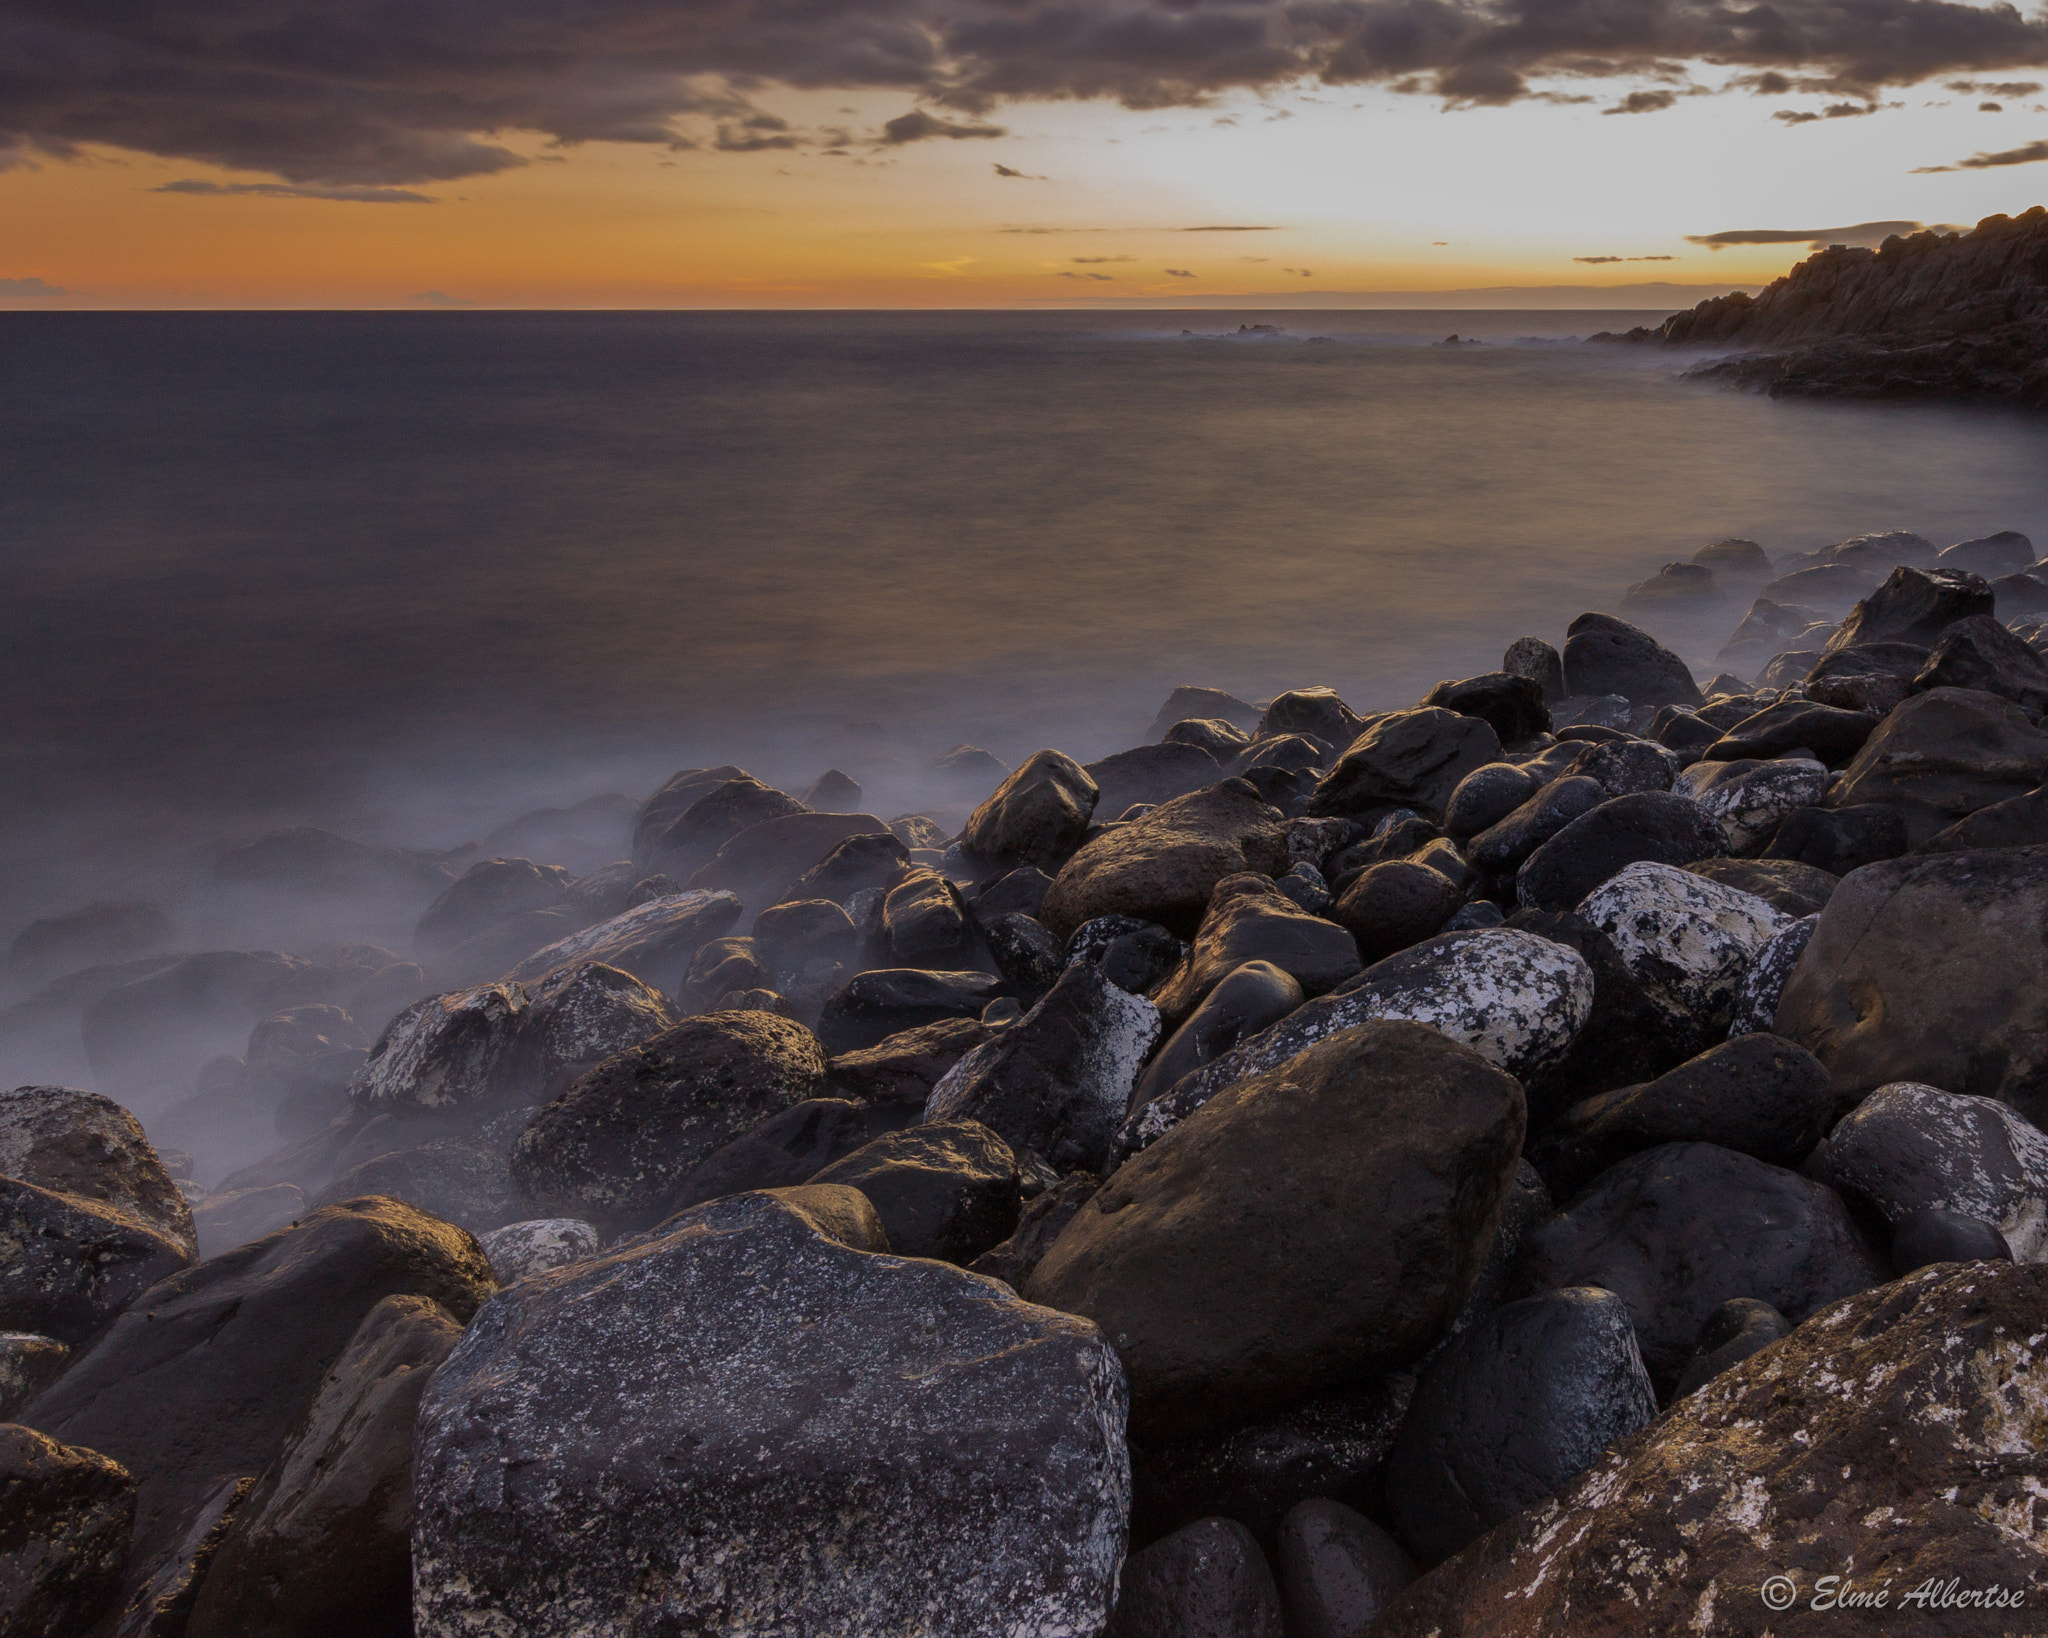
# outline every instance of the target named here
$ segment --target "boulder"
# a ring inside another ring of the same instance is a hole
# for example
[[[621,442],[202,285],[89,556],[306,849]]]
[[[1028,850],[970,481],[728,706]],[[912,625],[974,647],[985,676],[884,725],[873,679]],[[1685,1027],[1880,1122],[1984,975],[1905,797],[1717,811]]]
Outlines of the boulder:
[[[1133,1431],[1140,1439],[1184,1438],[1416,1357],[1458,1310],[1490,1244],[1525,1126],[1521,1087],[1472,1050],[1407,1021],[1372,1021],[1328,1040],[1272,1071],[1231,1085],[1119,1171],[1080,1211],[1030,1276],[1028,1297],[1095,1320],[1117,1347],[1131,1382]]]
[[[68,1345],[54,1338],[26,1332],[0,1332],[0,1423],[12,1421],[17,1411],[58,1377],[69,1363],[72,1351]]]
[[[1563,654],[1566,693],[1575,696],[1623,695],[1635,707],[1655,707],[1674,703],[1694,707],[1704,703],[1693,677],[1681,659],[1640,628],[1603,613],[1580,614],[1569,626]]]
[[[529,987],[519,1040],[531,1067],[525,1089],[538,1098],[552,1097],[590,1068],[677,1025],[682,1017],[670,999],[624,970],[594,961],[583,961],[561,968]]]
[[[1891,807],[1870,805],[1837,809],[1803,808],[1789,813],[1763,851],[1763,858],[1792,860],[1820,869],[1838,878],[1863,865],[1901,856],[1911,846],[1903,814]]]
[[[934,1085],[968,1052],[987,1041],[993,1032],[976,1018],[954,1017],[889,1035],[872,1047],[836,1053],[830,1060],[830,1082],[835,1094],[870,1105],[907,1107],[921,1113]]]
[[[2027,536],[2012,530],[2001,530],[1987,536],[1957,543],[1941,550],[1937,558],[1938,566],[1990,578],[2025,570],[2033,566],[2035,557],[2033,545]]]
[[[1551,725],[1540,681],[1504,670],[1461,680],[1441,682],[1422,700],[1423,707],[1439,707],[1488,722],[1502,744],[1517,744],[1549,731]]]
[[[1937,1262],[2014,1261],[2012,1249],[1996,1226],[1965,1214],[1936,1210],[1914,1213],[1902,1221],[1893,1235],[1891,1253],[1894,1270],[1903,1275]]]
[[[1220,759],[1202,746],[1183,743],[1160,743],[1137,747],[1084,765],[1084,771],[1097,787],[1097,799],[1092,812],[1105,820],[1118,818],[1133,805],[1153,806],[1201,788],[1223,777]]]
[[[1252,733],[1253,742],[1291,735],[1309,735],[1335,747],[1345,745],[1358,735],[1363,724],[1354,712],[1328,687],[1318,686],[1287,691],[1275,697],[1266,707]]]
[[[499,982],[426,998],[405,1009],[391,1021],[347,1086],[350,1100],[363,1113],[465,1111],[494,1107],[533,1092],[533,1064],[524,1029],[527,994],[518,984]]]
[[[2005,1104],[1991,1098],[1951,1094],[1926,1085],[1900,1081],[1877,1089],[1840,1120],[1814,1154],[1806,1173],[1876,1212],[1894,1232],[1917,1215],[1936,1211],[1952,1213],[1995,1226],[2014,1260],[2048,1262],[2048,1136]]]
[[[1573,1286],[1510,1302],[1450,1341],[1424,1368],[1385,1473],[1389,1506],[1400,1541],[1426,1565],[1440,1562],[1522,1509],[1555,1493],[1621,1439],[1654,1421],[1658,1406],[1625,1303],[1613,1291]]]
[[[1350,883],[1333,907],[1333,918],[1354,942],[1357,957],[1373,964],[1437,934],[1465,900],[1460,886],[1430,866],[1411,859],[1387,861],[1369,866]]]
[[[0,1093],[0,1174],[68,1195],[102,1203],[141,1220],[191,1252],[197,1250],[190,1207],[132,1114],[110,1099],[96,1093],[67,1087],[24,1086]]]
[[[1060,1170],[1099,1169],[1110,1159],[1112,1141],[1129,1110],[1138,1075],[1160,1031],[1159,1011],[1148,1001],[1116,987],[1098,966],[1084,962],[1071,966],[1029,1014],[962,1058],[935,1087],[923,1113],[927,1122],[963,1118],[983,1123],[1015,1148],[1029,1148]]]
[[[377,1638],[411,1631],[412,1434],[420,1399],[433,1372],[450,1354],[463,1329],[447,1311],[426,1297],[387,1296],[368,1313],[317,1390],[301,1422],[238,1510],[200,1586],[184,1638],[239,1638],[251,1632],[305,1638],[343,1632]]]
[[[1669,1142],[1714,1143],[1781,1167],[1797,1168],[1820,1142],[1833,1114],[1833,1091],[1827,1071],[1809,1052],[1772,1034],[1749,1034],[1718,1044],[1652,1082],[1595,1095],[1572,1106],[1540,1135],[1529,1153],[1553,1196],[1567,1199],[1608,1168],[1634,1154]]]
[[[1723,1301],[1741,1295],[1766,1300],[1797,1324],[1826,1303],[1884,1280],[1884,1266],[1835,1192],[1798,1174],[1711,1144],[1692,1142],[1660,1146],[1631,1157],[1600,1175],[1565,1211],[1527,1237],[1518,1278],[1520,1289],[1533,1292],[1586,1284],[1612,1291],[1626,1301],[1645,1362],[1661,1393],[1673,1386],[1706,1322]]]
[[[685,1012],[720,1010],[715,1004],[718,998],[735,989],[766,988],[771,976],[763,964],[764,953],[753,938],[726,936],[708,941],[694,954],[676,1000]]]
[[[1525,636],[1515,640],[1504,653],[1501,668],[1505,673],[1530,679],[1537,683],[1546,704],[1562,700],[1566,695],[1563,659],[1553,646],[1539,638]]]
[[[1308,809],[1313,816],[1358,815],[1394,804],[1410,808],[1433,819],[1440,818],[1455,789],[1468,774],[1500,757],[1501,741],[1491,725],[1480,718],[1433,706],[1380,717],[1363,730],[1316,786]]]
[[[1221,718],[1192,718],[1178,721],[1168,727],[1160,737],[1161,744],[1195,746],[1208,753],[1219,765],[1232,760],[1250,744],[1249,737],[1244,730]]]
[[[193,1525],[225,1487],[251,1483],[277,1456],[363,1320],[388,1295],[427,1297],[464,1322],[493,1286],[489,1265],[466,1232],[391,1200],[363,1199],[315,1212],[296,1226],[163,1280],[127,1310],[103,1339],[22,1413],[31,1424],[55,1439],[87,1445],[123,1465],[137,1482],[136,1533],[125,1580],[131,1594],[178,1575],[204,1541],[187,1542]]]
[[[1468,857],[1477,868],[1495,874],[1512,872],[1535,851],[1571,824],[1609,799],[1607,791],[1597,780],[1586,776],[1566,776],[1550,780],[1514,810],[1474,836],[1465,848]]]
[[[1999,1638],[2023,1629],[2045,1563],[2024,1497],[2048,1478],[2031,1411],[2048,1391],[2048,1366],[2028,1340],[2048,1328],[2048,1268],[1977,1265],[1937,1267],[1850,1297],[1686,1397],[1651,1428],[1613,1450],[1563,1492],[1503,1525],[1408,1589],[1381,1620],[1373,1638],[1588,1634],[1921,1631]],[[1862,1618],[1843,1596],[1884,1590],[1887,1606]],[[1797,1612],[1775,1621],[1769,1611],[1792,1603]]]
[[[885,958],[892,966],[958,970],[970,964],[975,951],[975,924],[955,884],[934,870],[913,869],[885,894],[880,907],[880,934]],[[852,922],[840,911],[849,934]],[[796,907],[786,905],[776,916]]]
[[[826,771],[805,790],[799,799],[805,807],[818,812],[851,812],[857,810],[861,801],[862,789],[858,782],[842,771],[835,768]]]
[[[1720,858],[1697,861],[1684,867],[1687,872],[1762,899],[1779,912],[1797,919],[1819,914],[1840,882],[1838,876],[1792,859]]]
[[[972,814],[961,838],[968,850],[986,860],[1011,864],[1056,867],[1080,847],[1100,794],[1094,780],[1074,759],[1054,750],[1041,750],[1025,761]]]
[[[487,1304],[429,1386],[417,1427],[414,1548],[415,1630],[424,1638],[491,1629],[544,1638],[645,1625],[681,1634],[729,1627],[738,1610],[758,1630],[846,1633],[941,1630],[963,1636],[1098,1631],[1108,1618],[1123,1554],[1129,1490],[1122,1375],[1115,1354],[1087,1321],[1022,1303],[997,1284],[939,1263],[868,1253],[837,1241],[799,1197],[852,1192],[803,1190],[714,1201],[593,1262],[520,1283]]]
[[[687,876],[687,885],[694,891],[725,892],[737,898],[748,912],[756,912],[782,901],[795,884],[852,836],[887,833],[885,822],[871,814],[795,812],[748,826],[727,840],[714,857]],[[625,962],[613,963],[638,971]]]
[[[1039,918],[1058,938],[1067,939],[1087,921],[1117,912],[1162,925],[1184,939],[1195,935],[1213,889],[1224,877],[1248,870],[1276,876],[1291,864],[1280,817],[1244,780],[1230,779],[1160,805],[1142,818],[1107,831],[1086,844],[1065,863],[1045,897]]]
[[[1002,979],[981,971],[942,972],[914,969],[878,969],[859,974],[826,1000],[817,1027],[819,1039],[834,1057],[849,1056],[881,1045],[899,1034],[946,1021],[974,1021],[1002,988]]]
[[[479,1243],[500,1286],[595,1256],[600,1248],[600,1237],[594,1225],[574,1219],[532,1219],[509,1224],[481,1236]]]
[[[142,1217],[100,1201],[47,1189],[0,1175],[0,1330],[47,1335],[76,1349],[96,1339],[114,1319],[154,1284],[190,1265],[196,1249],[191,1234],[176,1239]]]
[[[107,1611],[121,1588],[135,1513],[135,1482],[123,1468],[96,1451],[64,1445],[24,1426],[0,1424],[0,1629],[11,1638],[75,1638]]]
[[[2014,702],[2030,717],[2038,720],[2048,707],[2048,664],[1992,615],[1975,615],[1948,626],[1935,644],[1925,665],[1913,681],[1920,690],[1948,687],[1987,692]]]
[[[1247,732],[1256,726],[1261,715],[1260,709],[1223,690],[1182,684],[1174,688],[1156,716],[1147,735],[1148,740],[1157,740],[1172,724],[1191,718],[1217,718]]]
[[[1000,1280],[1015,1290],[1021,1290],[1036,1265],[1078,1211],[1100,1186],[1100,1179],[1090,1174],[1069,1174],[1022,1203],[1014,1227],[1007,1238],[977,1256],[967,1265],[972,1272]]]
[[[1645,791],[1670,792],[1681,767],[1678,755],[1652,740],[1621,738],[1587,743],[1564,768],[1562,776],[1592,777],[1611,798]]]
[[[1116,1610],[1104,1638],[1283,1638],[1280,1596],[1258,1541],[1242,1524],[1220,1517],[1195,1522],[1129,1556],[1123,1567]]]
[[[478,861],[436,897],[419,919],[414,932],[414,948],[424,955],[440,954],[500,923],[527,912],[551,909],[564,901],[573,877],[561,866],[541,866],[523,858],[498,858]]]
[[[317,975],[304,961],[273,951],[211,951],[182,957],[111,988],[83,1007],[79,1035],[89,1063],[100,1085],[156,1091],[166,1079],[183,1077],[216,1054],[239,1051],[253,1025],[290,1001],[312,998],[296,992]]]
[[[1784,988],[1818,925],[1818,912],[1793,920],[1762,945],[1737,989],[1729,1027],[1730,1038],[1773,1031]]]
[[[1916,851],[1926,855],[1989,848],[2015,848],[2048,845],[2048,788],[2040,788],[1979,809],[1923,842]],[[1899,839],[1904,840],[1902,825]]]
[[[702,796],[719,785],[734,779],[752,780],[752,776],[736,766],[727,765],[709,769],[683,769],[672,775],[639,808],[633,822],[630,840],[631,853],[635,861],[648,869],[655,840]]]
[[[1722,762],[1778,758],[1799,751],[1831,768],[1841,768],[1859,753],[1881,721],[1871,712],[1841,709],[1811,700],[1781,700],[1739,721],[1705,750],[1705,759]]]
[[[1765,583],[1760,589],[1762,597],[1781,604],[1819,609],[1831,618],[1846,614],[1862,597],[1869,593],[1880,572],[1854,562],[1827,562],[1796,570]]]
[[[1371,1520],[1335,1499],[1316,1498],[1302,1502],[1290,1512],[1281,1527],[1277,1554],[1290,1632],[1302,1638],[1366,1638],[1381,1612],[1417,1577],[1417,1567],[1397,1542]]]
[[[38,983],[95,966],[122,961],[161,949],[175,940],[177,929],[158,907],[144,902],[98,902],[66,914],[34,920],[10,942],[5,967],[8,976],[22,983]]]
[[[786,902],[824,899],[844,906],[862,891],[886,892],[909,867],[909,849],[894,834],[886,832],[856,834],[840,843],[792,884],[784,896]]]
[[[682,881],[716,856],[726,842],[752,826],[806,811],[802,803],[747,774],[732,769],[732,777],[676,789],[677,797],[687,788],[691,798],[667,824],[641,842],[642,829],[650,824],[645,810],[635,828],[635,860],[650,870],[658,870]],[[649,803],[663,801],[668,786]]]
[[[889,1132],[915,1121],[921,1111],[905,1106],[876,1109],[842,1098],[807,1099],[763,1120],[698,1163],[682,1179],[668,1205],[671,1213],[723,1196],[755,1189],[790,1187],[808,1182],[816,1173]]]
[[[1673,1395],[1680,1400],[1744,1359],[1788,1335],[1791,1328],[1785,1317],[1769,1304],[1752,1299],[1732,1299],[1720,1306],[1704,1327]]]
[[[1667,864],[1641,862],[1629,865],[1582,900],[1577,913],[1606,936],[1645,991],[1677,1017],[1691,1022],[1709,1039],[1726,1035],[1738,988],[1764,944],[1792,920],[1756,896]]]
[[[1143,995],[1158,986],[1186,963],[1190,947],[1160,925],[1113,913],[1084,923],[1065,947],[1061,969],[1085,962],[1098,968],[1113,985],[1133,995]]]
[[[299,1186],[288,1181],[223,1191],[209,1196],[193,1213],[199,1257],[210,1258],[282,1229],[305,1213],[307,1193]]]
[[[1649,863],[1673,868],[1728,853],[1727,835],[1719,820],[1692,799],[1671,793],[1645,792],[1608,799],[1565,825],[1524,860],[1516,874],[1516,896],[1523,907],[1555,911],[1569,910],[1630,866]]]
[[[1821,762],[1797,757],[1771,760],[1699,761],[1680,774],[1673,787],[1675,793],[1692,798],[1723,824],[1732,854],[1743,855],[1758,852],[1770,841],[1789,812],[1818,804],[1827,791],[1828,774]]]
[[[1427,1025],[1525,1082],[1537,1077],[1562,1057],[1591,1014],[1594,1002],[1593,972],[1576,950],[1531,933],[1505,928],[1444,935],[1379,962],[1331,995],[1312,1001],[1180,1081],[1172,1090],[1139,1108],[1119,1136],[1119,1149],[1132,1150],[1153,1142],[1225,1088],[1278,1069],[1308,1048],[1373,1020],[1404,1019]]]
[[[1734,584],[1760,584],[1772,576],[1772,560],[1757,542],[1740,538],[1728,538],[1704,546],[1693,554],[1691,561],[1710,569],[1718,579]]]
[[[893,1253],[965,1265],[1008,1238],[1017,1226],[1021,1197],[1018,1163],[1009,1145],[987,1127],[972,1119],[949,1119],[918,1125],[876,1139],[813,1174],[808,1182],[856,1188],[872,1202]]]
[[[818,1038],[798,1023],[761,1011],[730,1011],[695,1017],[588,1072],[533,1117],[512,1147],[511,1173],[520,1192],[543,1215],[575,1216],[611,1228],[648,1227],[665,1215],[679,1185],[694,1167],[761,1120],[824,1092],[827,1058]]]
[[[1185,960],[1153,994],[1153,1001],[1169,1028],[1185,1020],[1225,976],[1249,962],[1264,962],[1292,976],[1305,996],[1322,995],[1362,970],[1357,945],[1345,927],[1305,912],[1268,876],[1243,872],[1218,882]]]
[[[703,945],[729,931],[741,915],[741,900],[729,892],[690,891],[656,898],[536,951],[506,974],[507,979],[528,984],[578,962],[593,961],[627,972],[658,991],[674,992],[690,968],[692,958]]]
[[[1239,1043],[1277,1023],[1302,1004],[1304,997],[1301,984],[1290,974],[1266,961],[1249,961],[1224,976],[1164,1044],[1145,1069],[1132,1099],[1134,1109],[1171,1090],[1183,1077],[1224,1055]]]
[[[1825,647],[1828,653],[1880,642],[1910,643],[1932,648],[1947,627],[1970,616],[1995,614],[1995,597],[1983,577],[1965,571],[1897,566],[1879,588],[1858,602]]]
[[[2048,1120],[2048,958],[2039,931],[2048,918],[2048,849],[2003,849],[1903,858],[1869,866],[1847,877],[1828,904],[1779,1001],[1775,1032],[1810,1049],[1831,1071],[1839,1106],[1846,1108],[1886,1083],[1905,1079],[2008,1103],[2036,1125]]]
[[[1483,765],[1462,778],[1445,805],[1444,833],[1463,843],[1504,819],[1530,799],[1542,787],[1538,776],[1524,767],[1503,761]]]
[[[315,1209],[370,1195],[393,1198],[480,1236],[522,1216],[505,1154],[477,1137],[451,1134],[437,1137],[417,1147],[390,1152],[364,1160],[341,1173],[311,1201]]]
[[[991,881],[976,884],[965,890],[964,895],[979,921],[985,924],[1013,914],[1021,914],[1035,919],[1053,879],[1037,868],[1026,866],[1005,873]]]

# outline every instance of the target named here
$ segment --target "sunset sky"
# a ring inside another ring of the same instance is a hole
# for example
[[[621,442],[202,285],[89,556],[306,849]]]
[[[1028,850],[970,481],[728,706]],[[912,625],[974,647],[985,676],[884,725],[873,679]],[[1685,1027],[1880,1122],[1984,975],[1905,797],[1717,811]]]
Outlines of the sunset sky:
[[[1106,306],[1264,298],[1358,306],[1376,295],[1520,286],[1558,301],[1554,287],[1677,286],[1617,303],[1655,307],[1778,276],[1819,239],[1875,239],[1897,224],[1963,224],[2048,199],[2048,17],[1939,0],[1803,0],[1756,12],[1655,0],[1333,0],[1313,5],[915,0],[546,0],[372,4],[305,0],[0,0],[0,306]]]

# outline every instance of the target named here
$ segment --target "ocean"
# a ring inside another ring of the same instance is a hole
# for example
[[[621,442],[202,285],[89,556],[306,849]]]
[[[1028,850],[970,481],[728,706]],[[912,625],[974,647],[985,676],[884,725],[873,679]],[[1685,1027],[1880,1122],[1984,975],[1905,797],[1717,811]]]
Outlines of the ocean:
[[[10,314],[0,319],[0,543],[7,583],[0,609],[0,936],[91,899],[153,895],[197,938],[286,944],[303,933],[209,906],[206,862],[224,846],[297,822],[413,847],[476,841],[519,812],[610,792],[640,797],[675,767],[733,762],[792,790],[839,766],[885,817],[929,801],[931,759],[968,742],[1013,763],[1046,744],[1088,759],[1135,743],[1174,684],[1207,683],[1252,698],[1327,683],[1359,710],[1410,703],[1437,680],[1493,669],[1508,638],[1544,635],[1710,540],[1744,535],[1777,554],[1894,527],[1946,542],[2009,527],[2048,543],[2048,423],[1981,409],[1774,402],[1680,379],[1686,358],[1569,339],[1657,318],[1639,313],[514,313]]]

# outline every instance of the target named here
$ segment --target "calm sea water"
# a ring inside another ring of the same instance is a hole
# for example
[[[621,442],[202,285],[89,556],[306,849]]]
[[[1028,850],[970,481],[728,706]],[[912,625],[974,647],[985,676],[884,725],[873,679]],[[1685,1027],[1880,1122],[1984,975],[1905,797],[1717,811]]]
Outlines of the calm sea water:
[[[1710,539],[1743,534],[1778,552],[1895,526],[1947,541],[2010,526],[2048,542],[2048,424],[1983,411],[1774,403],[1678,380],[1682,359],[1562,341],[1641,314],[1207,314],[49,314],[0,317],[0,545],[7,577],[0,612],[1,939],[27,918],[132,887],[174,860],[293,821],[414,845],[455,844],[526,808],[618,789],[638,796],[675,766],[733,760],[794,789],[835,763],[863,781],[885,815],[918,803],[929,758],[967,740],[1012,761],[1046,743],[1088,758],[1135,742],[1169,687],[1199,681],[1250,696],[1326,682],[1360,708],[1408,702],[1437,680],[1491,668],[1514,635],[1560,636],[1569,618]],[[1286,337],[1214,339],[1265,319]],[[1450,330],[1486,338],[1480,347],[1428,347]]]

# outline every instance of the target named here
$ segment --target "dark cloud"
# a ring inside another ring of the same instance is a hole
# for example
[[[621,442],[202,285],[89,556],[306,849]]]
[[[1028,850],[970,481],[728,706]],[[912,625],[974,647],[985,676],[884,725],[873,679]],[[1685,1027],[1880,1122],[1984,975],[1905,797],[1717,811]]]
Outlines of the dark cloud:
[[[1675,105],[1679,94],[1670,89],[1631,92],[1618,103],[1603,110],[1603,114],[1614,115],[1651,113],[1667,110]]]
[[[1077,265],[1128,263],[1138,259],[1128,255],[1116,255],[1114,256],[1078,256],[1069,259]]]
[[[1069,270],[1059,272],[1058,277],[1070,279],[1099,281],[1100,282],[1114,282],[1114,276],[1100,273],[1079,273]]]
[[[1245,225],[1204,225],[1171,230],[1183,233],[1243,233],[1281,231],[1277,226]]]
[[[1301,84],[1382,85],[1469,108],[1536,98],[1577,101],[1586,81],[1674,79],[1687,61],[1738,70],[1760,95],[1796,89],[1871,102],[1881,89],[1944,76],[1978,78],[2048,67],[2048,16],[2013,5],[1942,0],[1350,0],[519,0],[0,0],[0,165],[99,143],[263,173],[304,186],[416,184],[493,173],[525,162],[508,141],[526,133],[563,145],[602,140],[752,153],[811,140],[800,133],[763,126],[755,97],[772,86],[896,93],[920,105],[884,127],[885,144],[991,134],[990,111],[1017,99],[1109,99],[1137,109],[1200,104],[1221,93]],[[1664,92],[1632,92],[1616,110],[1650,111]]]
[[[1625,257],[1612,255],[1576,256],[1574,262],[1595,265],[1604,265],[1621,263],[1670,262],[1681,259],[1671,255],[1660,255]]]
[[[157,193],[213,197],[238,196],[383,204],[430,204],[436,202],[431,196],[406,189],[371,186],[309,186],[263,183],[222,184],[206,180],[186,178],[148,190]]]
[[[1033,176],[999,163],[995,163],[992,168],[998,177],[1012,179],[1045,180],[1044,176]]]
[[[456,296],[437,290],[431,290],[411,295],[408,300],[429,307],[458,309],[475,307],[479,304],[473,300]]]
[[[62,297],[70,293],[66,290],[50,284],[38,276],[18,278],[0,278],[0,299],[46,299]]]
[[[1980,170],[2043,162],[2048,162],[2048,140],[2033,142],[2017,148],[1995,152],[1982,152],[1949,165],[1917,168],[1910,174],[1939,174],[1969,170]]]
[[[1965,95],[1975,95],[2018,99],[2035,95],[2048,88],[2040,81],[2016,81],[1984,82],[1961,80],[1948,82],[1944,88]]]
[[[1165,273],[1169,276],[1179,278],[1193,278],[1197,276],[1192,270],[1165,268]]]
[[[1924,225],[1916,221],[1880,221],[1835,228],[1783,230],[1775,229],[1730,230],[1706,235],[1686,236],[1688,242],[1716,251],[1734,246],[1803,244],[1817,251],[1835,244],[1873,248],[1894,234],[1904,235],[1922,231]]]
[[[1818,111],[1800,111],[1782,110],[1773,114],[1772,118],[1790,125],[1800,125],[1822,121],[1866,116],[1880,112],[1879,105],[1844,102],[1830,105]]]

